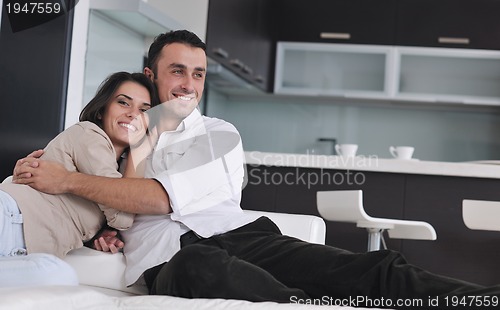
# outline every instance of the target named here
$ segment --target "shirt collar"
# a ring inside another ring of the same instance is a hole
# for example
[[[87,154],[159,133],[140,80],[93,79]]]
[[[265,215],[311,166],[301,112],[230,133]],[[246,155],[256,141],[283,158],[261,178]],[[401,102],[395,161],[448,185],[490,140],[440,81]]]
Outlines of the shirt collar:
[[[179,125],[174,132],[178,132],[183,131],[190,128],[196,124],[201,118],[201,114],[198,108],[195,108]]]

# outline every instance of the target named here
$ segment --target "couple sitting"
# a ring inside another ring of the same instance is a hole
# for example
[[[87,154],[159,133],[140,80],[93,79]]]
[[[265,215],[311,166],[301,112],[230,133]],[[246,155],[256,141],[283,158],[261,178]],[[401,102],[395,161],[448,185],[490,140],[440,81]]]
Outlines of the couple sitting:
[[[44,212],[33,207],[24,207],[22,199],[11,194],[12,215],[20,208],[24,222],[22,234],[17,223],[17,236],[26,243],[14,243],[1,253],[9,253],[14,249],[26,249],[28,253],[45,252],[62,257],[70,250],[91,239],[107,220],[109,226],[119,229],[125,243],[124,252],[127,259],[126,284],[131,285],[141,278],[145,280],[150,293],[186,297],[241,299],[252,301],[272,301],[290,303],[292,299],[329,298],[341,299],[362,296],[368,299],[398,299],[421,298],[425,300],[450,296],[500,295],[500,287],[486,287],[433,274],[407,263],[399,253],[386,250],[364,253],[353,253],[329,246],[312,244],[282,235],[276,225],[266,217],[256,218],[243,212],[239,205],[244,174],[244,155],[240,136],[234,126],[222,120],[201,115],[197,107],[203,92],[207,65],[204,43],[193,33],[181,30],[162,34],[151,45],[144,74],[155,84],[161,104],[156,105],[153,92],[144,88],[136,92],[114,89],[105,106],[111,106],[115,100],[127,112],[112,114],[110,108],[93,111],[97,124],[75,125],[81,138],[86,131],[92,131],[94,136],[91,145],[100,144],[101,148],[84,158],[77,154],[64,153],[73,157],[74,165],[101,165],[101,161],[109,160],[107,168],[120,166],[124,176],[103,175],[103,168],[97,168],[94,173],[52,161],[37,158],[37,153],[18,161],[14,170],[14,182],[7,193],[14,193],[13,187],[27,188],[41,196],[29,200],[41,208],[40,199],[55,200]],[[95,248],[116,251],[122,244],[112,232],[94,242]],[[72,206],[64,204],[65,197],[82,201]],[[33,217],[48,217],[37,227]],[[119,157],[128,147],[127,156]]]

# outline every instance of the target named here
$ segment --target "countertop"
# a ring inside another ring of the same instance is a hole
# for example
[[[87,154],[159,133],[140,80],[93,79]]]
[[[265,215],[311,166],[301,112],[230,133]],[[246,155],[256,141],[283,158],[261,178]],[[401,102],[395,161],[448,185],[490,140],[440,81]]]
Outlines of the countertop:
[[[500,179],[500,161],[451,162],[425,161],[415,159],[407,160],[403,160],[384,158],[380,158],[376,156],[359,156],[346,158],[341,156],[325,155],[302,154],[280,153],[274,153],[254,151],[247,151],[245,154],[247,164],[258,166],[298,167],[364,171],[395,173],[434,175]]]

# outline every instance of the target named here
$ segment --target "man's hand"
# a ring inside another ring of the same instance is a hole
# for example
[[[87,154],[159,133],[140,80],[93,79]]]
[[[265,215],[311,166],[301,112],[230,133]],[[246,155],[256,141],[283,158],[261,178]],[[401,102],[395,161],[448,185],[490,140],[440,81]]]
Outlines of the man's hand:
[[[110,229],[105,229],[101,231],[101,232],[93,242],[93,248],[100,251],[106,252],[110,252],[114,254],[119,252],[124,246],[124,242],[118,238],[118,231]]]
[[[72,172],[69,172],[63,165],[56,162],[42,160],[32,157],[28,157],[24,159],[24,163],[18,166],[16,169],[17,174],[24,176],[30,175],[29,177],[17,178],[13,180],[13,183],[29,185],[36,190],[50,194],[62,194],[68,192],[68,179]]]
[[[38,163],[39,162],[32,160],[39,158],[43,155],[44,151],[40,149],[32,152],[27,157],[20,159],[17,161],[13,171],[13,180],[19,179],[22,178],[28,178],[32,176],[29,172],[25,173],[20,172],[20,167],[24,165],[34,165],[31,167],[37,167]]]

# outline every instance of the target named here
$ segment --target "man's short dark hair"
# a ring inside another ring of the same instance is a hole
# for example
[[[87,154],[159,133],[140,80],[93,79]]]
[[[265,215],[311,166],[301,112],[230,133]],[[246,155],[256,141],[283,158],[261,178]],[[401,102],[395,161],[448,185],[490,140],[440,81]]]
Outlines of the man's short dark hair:
[[[200,48],[206,52],[206,44],[195,34],[187,30],[175,30],[177,31],[172,31],[161,34],[156,37],[150,47],[148,52],[147,67],[151,69],[157,75],[157,68],[156,68],[158,59],[163,47],[169,44],[176,43],[180,43],[188,45],[192,47]]]

